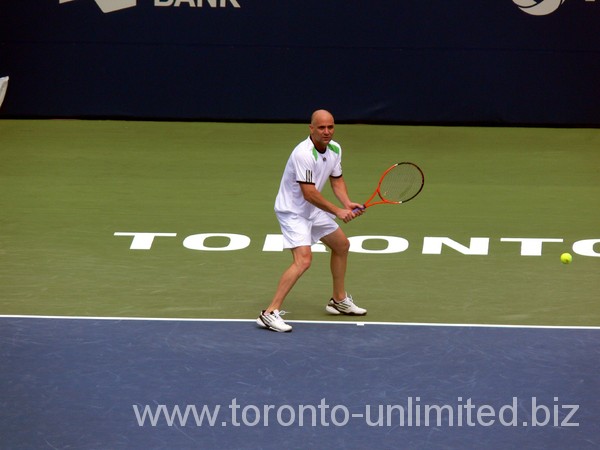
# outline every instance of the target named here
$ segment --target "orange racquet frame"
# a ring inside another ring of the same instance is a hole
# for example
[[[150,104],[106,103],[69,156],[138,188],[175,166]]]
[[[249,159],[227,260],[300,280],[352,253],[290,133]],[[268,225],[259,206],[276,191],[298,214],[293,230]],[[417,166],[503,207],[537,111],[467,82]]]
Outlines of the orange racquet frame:
[[[402,204],[416,197],[422,190],[424,186],[424,176],[423,172],[416,164],[409,162],[402,162],[393,165],[383,172],[378,183],[377,187],[371,196],[363,206],[363,209],[379,204]],[[382,187],[385,180],[389,180],[388,175],[398,168],[404,169],[408,176],[400,178],[402,174],[398,175],[397,180],[394,180],[396,185],[403,187],[402,191],[398,193],[397,198],[391,199],[386,197],[387,193]],[[376,196],[380,197],[376,201],[372,201]],[[359,209],[357,208],[353,211],[357,212]]]

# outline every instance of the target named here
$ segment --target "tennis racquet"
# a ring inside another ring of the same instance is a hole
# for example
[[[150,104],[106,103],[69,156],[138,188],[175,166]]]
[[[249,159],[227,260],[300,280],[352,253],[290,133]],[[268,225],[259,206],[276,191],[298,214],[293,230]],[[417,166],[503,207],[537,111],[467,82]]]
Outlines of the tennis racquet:
[[[424,184],[424,175],[422,171],[416,164],[409,162],[402,162],[393,165],[382,174],[377,187],[369,199],[363,206],[363,210],[369,207],[379,204],[399,204],[407,202],[415,197],[422,191]],[[352,211],[355,213],[361,210],[361,208],[356,208]]]

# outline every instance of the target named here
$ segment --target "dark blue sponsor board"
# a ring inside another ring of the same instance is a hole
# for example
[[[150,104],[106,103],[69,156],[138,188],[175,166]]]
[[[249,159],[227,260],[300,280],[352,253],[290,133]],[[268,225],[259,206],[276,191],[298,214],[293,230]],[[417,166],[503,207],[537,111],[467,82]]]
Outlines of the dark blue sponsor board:
[[[11,84],[0,114],[6,117],[104,117],[254,121],[304,121],[315,107],[329,107],[340,121],[407,123],[485,123],[551,125],[600,125],[600,105],[597,86],[600,75],[600,1],[572,0],[505,0],[493,2],[427,0],[416,2],[382,1],[378,2],[237,0],[63,0],[0,2],[0,76],[10,76]]]

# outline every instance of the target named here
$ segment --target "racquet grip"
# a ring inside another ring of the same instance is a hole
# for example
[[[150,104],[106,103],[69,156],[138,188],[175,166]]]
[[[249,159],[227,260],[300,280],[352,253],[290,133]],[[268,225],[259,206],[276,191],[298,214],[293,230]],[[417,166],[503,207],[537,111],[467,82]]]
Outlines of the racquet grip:
[[[363,204],[363,207],[357,207],[352,210],[353,213],[356,213],[362,210],[365,210],[366,208]]]

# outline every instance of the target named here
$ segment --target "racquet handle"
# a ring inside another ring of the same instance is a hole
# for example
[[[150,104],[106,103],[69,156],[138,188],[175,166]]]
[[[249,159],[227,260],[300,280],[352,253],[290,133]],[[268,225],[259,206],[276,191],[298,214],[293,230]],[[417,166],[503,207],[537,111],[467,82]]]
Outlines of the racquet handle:
[[[358,211],[365,210],[366,208],[363,204],[363,207],[358,207],[353,209],[352,212],[355,213],[360,212]]]

